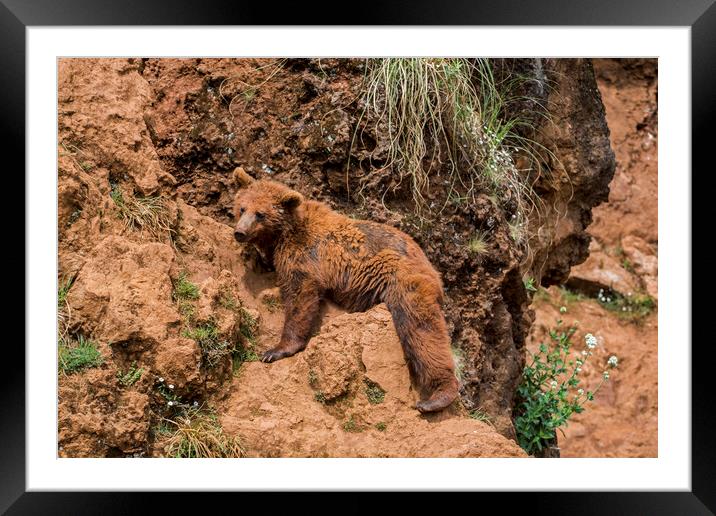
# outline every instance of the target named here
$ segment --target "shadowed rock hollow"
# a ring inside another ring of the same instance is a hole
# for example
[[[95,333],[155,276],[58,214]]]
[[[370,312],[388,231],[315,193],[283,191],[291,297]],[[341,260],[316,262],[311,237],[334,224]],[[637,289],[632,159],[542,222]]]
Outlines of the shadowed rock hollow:
[[[249,456],[524,456],[512,438],[513,394],[524,363],[525,338],[534,318],[522,277],[531,276],[548,284],[565,279],[571,266],[586,259],[590,239],[583,230],[591,221],[591,208],[606,198],[615,163],[590,60],[519,60],[510,62],[550,86],[536,92],[551,115],[529,135],[554,153],[543,165],[550,173],[537,179],[536,190],[550,209],[542,223],[547,230],[533,246],[533,260],[526,266],[503,213],[482,193],[476,203],[453,204],[437,222],[416,225],[410,194],[380,167],[385,158],[386,135],[371,117],[363,117],[358,94],[364,73],[362,60],[284,60],[281,67],[266,59],[68,59],[60,61],[58,101],[59,158],[58,215],[60,276],[76,277],[68,296],[71,332],[85,334],[98,342],[105,361],[100,367],[60,378],[60,453],[69,456],[161,455],[153,428],[171,412],[159,389],[161,377],[184,403],[210,403],[226,433],[240,435]],[[186,327],[213,324],[223,339],[249,347],[242,317],[247,313],[258,322],[258,332],[250,338],[259,353],[277,343],[283,319],[272,273],[253,270],[242,246],[232,239],[230,172],[239,164],[256,177],[272,177],[347,214],[391,224],[414,237],[443,276],[447,298],[445,309],[454,348],[461,364],[461,403],[438,415],[422,416],[412,408],[414,397],[389,313],[380,305],[365,313],[346,314],[329,306],[322,328],[303,353],[271,365],[247,361],[234,373],[228,354],[209,366],[197,342],[187,336]],[[118,215],[116,194],[121,189],[126,199],[162,196],[165,222],[160,231],[127,226]],[[173,286],[183,272],[199,288],[190,312],[173,296]],[[487,252],[477,257],[466,246],[477,229],[491,232]],[[119,385],[116,372],[134,364],[144,369],[141,380],[129,386]],[[475,408],[488,415],[489,423],[468,417]],[[369,388],[385,394],[381,402],[370,402]],[[356,124],[362,129],[362,139],[350,146]],[[439,186],[431,194],[437,202],[446,194]]]

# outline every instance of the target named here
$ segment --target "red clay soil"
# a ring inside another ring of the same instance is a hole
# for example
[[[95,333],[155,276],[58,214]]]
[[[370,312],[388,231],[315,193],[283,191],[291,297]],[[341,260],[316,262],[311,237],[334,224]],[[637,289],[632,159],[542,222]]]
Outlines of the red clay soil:
[[[657,209],[657,73],[655,60],[595,60],[594,64],[611,134],[611,142],[617,158],[617,169],[610,187],[609,202],[593,209],[594,222],[587,231],[593,236],[588,261],[572,269],[570,283],[610,287],[623,295],[642,293],[657,299],[658,255]],[[596,354],[584,370],[587,388],[597,386],[608,356],[618,355],[620,365],[584,412],[574,416],[563,435],[558,435],[562,457],[654,457],[658,456],[657,425],[658,407],[657,354],[658,330],[656,309],[647,317],[634,321],[606,309],[594,299],[575,301],[573,297],[564,298],[558,288],[552,286],[545,296],[535,297],[536,318],[527,349],[535,351],[559,316],[559,306],[566,306],[568,313],[561,315],[566,325],[578,320],[580,330],[575,337],[575,344],[581,347],[584,333],[593,333],[600,341]]]

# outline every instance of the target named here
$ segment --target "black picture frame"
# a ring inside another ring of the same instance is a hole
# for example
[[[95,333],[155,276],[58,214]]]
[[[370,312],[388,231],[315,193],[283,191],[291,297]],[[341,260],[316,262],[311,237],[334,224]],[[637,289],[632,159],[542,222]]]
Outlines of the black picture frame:
[[[709,128],[716,110],[716,0],[631,0],[571,0],[535,1],[524,0],[428,2],[403,0],[384,5],[359,4],[347,19],[337,15],[337,5],[326,2],[287,4],[278,8],[275,3],[264,2],[173,0],[154,1],[130,0],[124,2],[104,0],[0,0],[0,84],[2,141],[7,149],[23,149],[25,136],[25,60],[26,26],[141,25],[344,25],[348,18],[352,25],[422,25],[687,26],[691,28],[692,120],[692,169],[696,170],[697,163],[712,164]],[[644,492],[536,493],[482,494],[476,509],[485,507],[485,496],[509,498],[510,510],[523,506],[532,513],[573,514],[713,514],[716,508],[716,453],[711,438],[715,421],[710,387],[712,346],[707,338],[701,345],[692,336],[692,490],[688,492]],[[0,434],[4,452],[0,464],[0,510],[9,514],[111,514],[137,511],[132,493],[25,492],[25,355],[22,348],[13,344],[15,356],[5,355],[6,364],[12,363],[0,377]],[[410,497],[404,510],[424,505],[425,496]],[[26,276],[33,273],[25,267],[25,250],[12,271],[22,267]],[[367,505],[347,504],[351,511],[370,510]],[[20,159],[16,170],[25,169],[24,153],[16,152]],[[171,504],[183,503],[187,496],[175,494]],[[296,506],[297,497],[278,496]],[[684,172],[684,180],[691,180],[693,173]],[[275,504],[276,497],[261,502]],[[16,192],[25,191],[24,182]]]

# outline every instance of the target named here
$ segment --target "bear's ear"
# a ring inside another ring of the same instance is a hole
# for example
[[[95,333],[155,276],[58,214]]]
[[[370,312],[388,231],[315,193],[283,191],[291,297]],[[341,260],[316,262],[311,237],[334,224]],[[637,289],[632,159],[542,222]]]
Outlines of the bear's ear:
[[[237,188],[243,188],[249,185],[256,180],[250,176],[246,173],[242,167],[237,167],[234,171],[232,176],[232,180],[234,184]]]
[[[283,208],[290,211],[294,209],[300,205],[303,201],[303,196],[299,193],[295,191],[287,191],[279,200],[279,205]]]

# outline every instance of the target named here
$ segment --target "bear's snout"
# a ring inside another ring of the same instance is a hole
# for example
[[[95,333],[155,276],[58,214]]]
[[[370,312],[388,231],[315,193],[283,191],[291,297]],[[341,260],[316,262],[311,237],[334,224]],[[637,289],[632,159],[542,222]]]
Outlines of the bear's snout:
[[[237,230],[234,231],[234,235],[235,239],[239,242],[245,242],[246,238],[246,233],[237,229]]]

